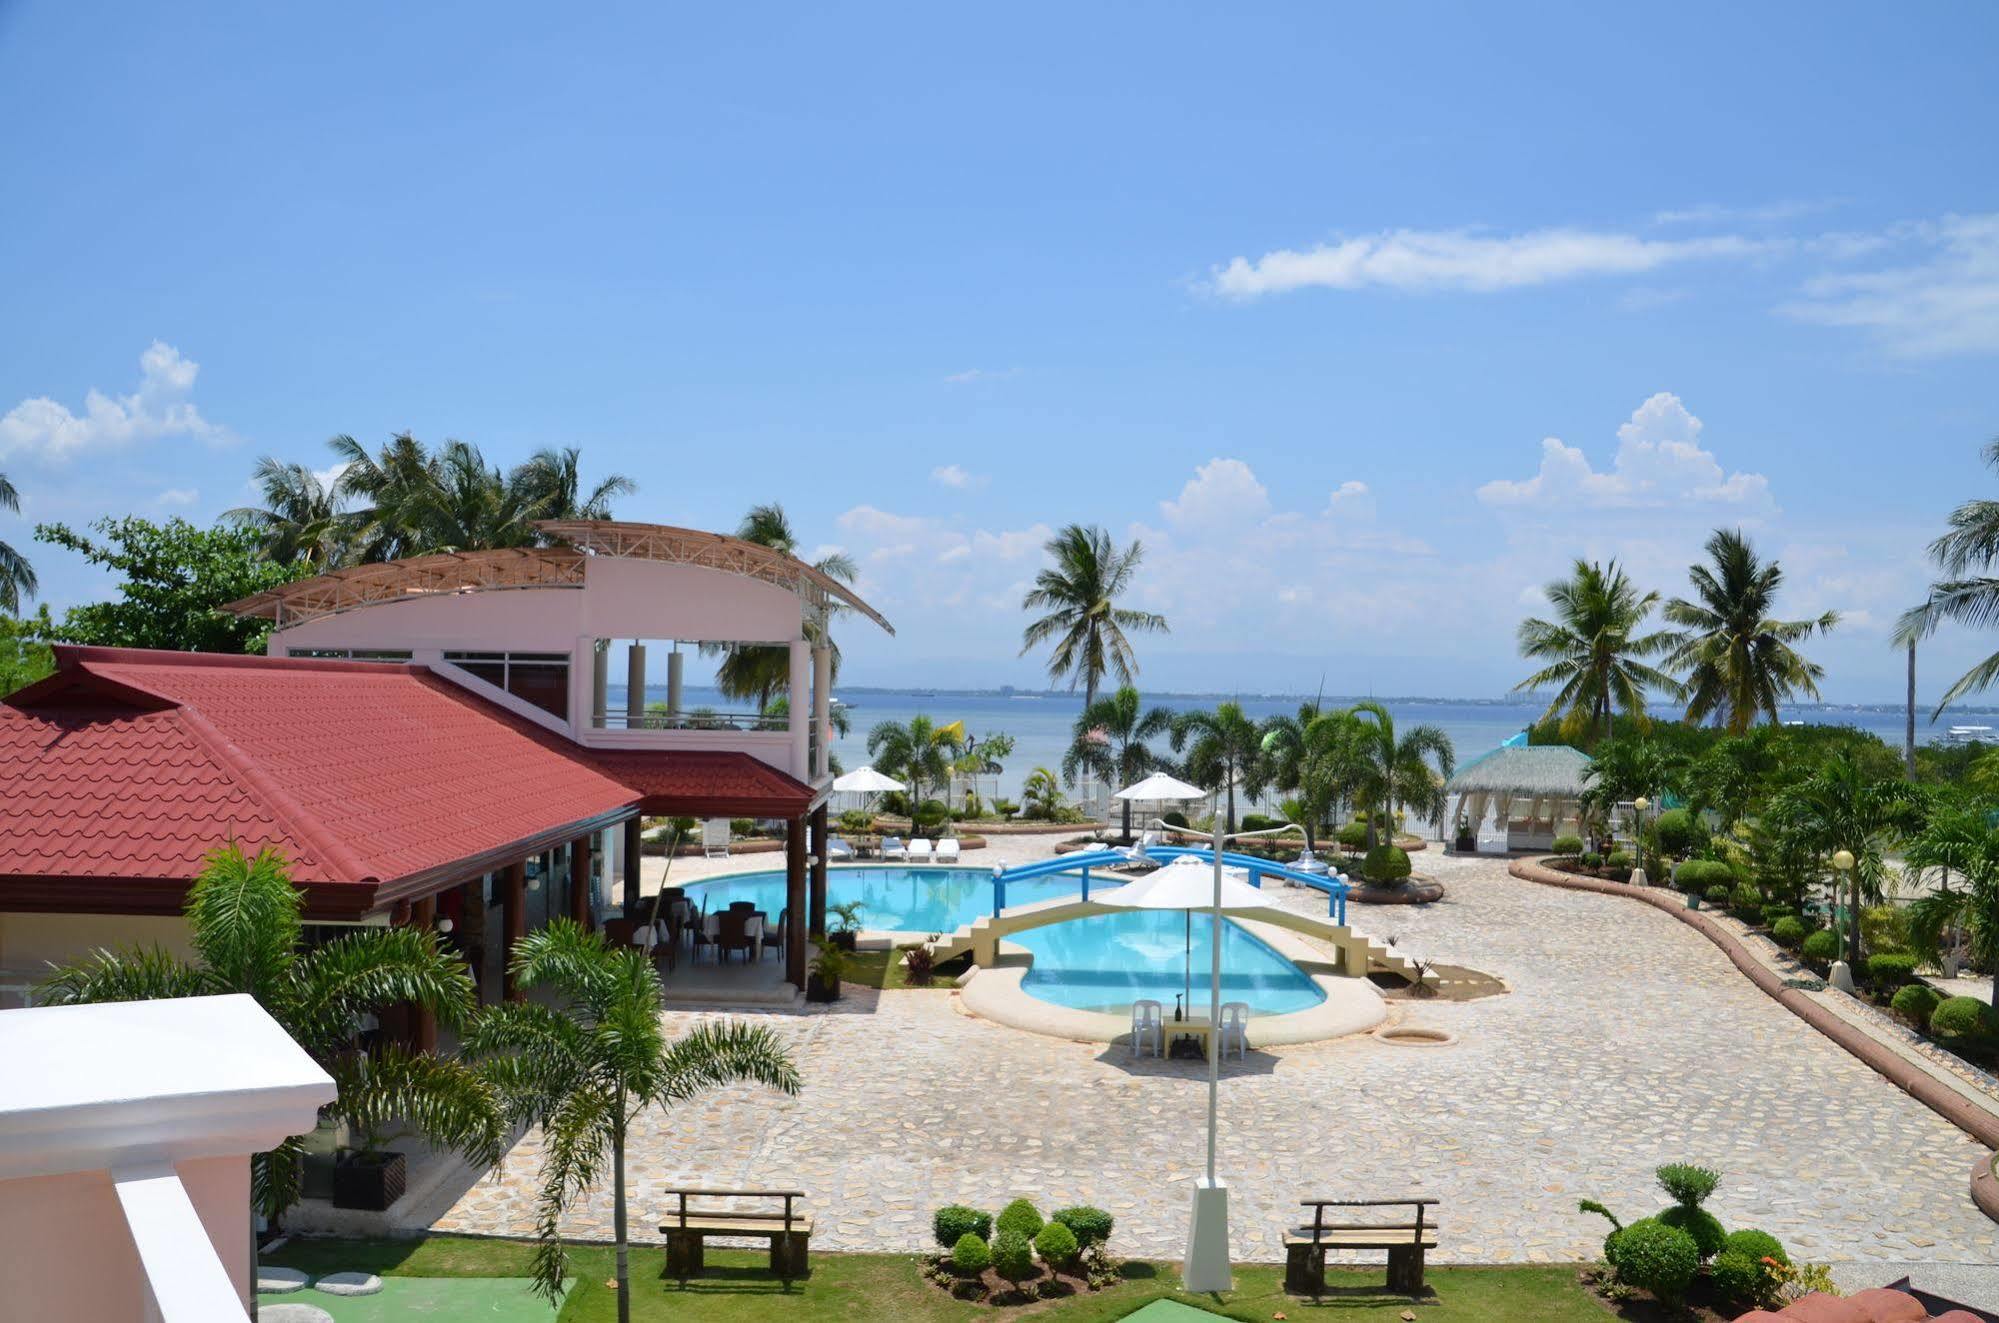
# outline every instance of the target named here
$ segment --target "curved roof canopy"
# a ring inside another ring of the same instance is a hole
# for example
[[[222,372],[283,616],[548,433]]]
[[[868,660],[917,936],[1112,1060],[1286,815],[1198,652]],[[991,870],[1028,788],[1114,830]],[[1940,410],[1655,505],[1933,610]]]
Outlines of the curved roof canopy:
[[[269,589],[222,607],[238,615],[274,619],[281,628],[325,615],[433,594],[582,586],[587,556],[602,556],[692,565],[790,588],[804,599],[812,616],[823,616],[835,603],[853,609],[893,634],[890,622],[838,580],[784,552],[730,536],[664,525],[602,520],[537,520],[534,527],[559,545],[443,553],[353,566]]]
[[[1584,791],[1583,773],[1592,763],[1591,757],[1566,745],[1502,747],[1460,768],[1445,784],[1447,793],[1506,793],[1574,797]]]

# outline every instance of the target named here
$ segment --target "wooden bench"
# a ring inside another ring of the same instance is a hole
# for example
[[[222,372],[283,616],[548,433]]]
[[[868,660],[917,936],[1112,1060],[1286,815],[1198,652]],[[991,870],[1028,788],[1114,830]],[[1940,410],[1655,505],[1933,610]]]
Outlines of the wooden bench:
[[[1286,1232],[1284,1239],[1287,1259],[1285,1289],[1292,1294],[1322,1296],[1325,1288],[1325,1252],[1334,1249],[1384,1249],[1388,1251],[1387,1284],[1389,1291],[1416,1296],[1424,1291],[1425,1251],[1437,1247],[1437,1222],[1425,1212],[1440,1201],[1432,1198],[1356,1200],[1303,1200],[1300,1205],[1314,1209],[1313,1222]],[[1330,1208],[1413,1208],[1413,1215],[1404,1221],[1328,1222],[1326,1210]]]
[[[803,1199],[804,1192],[698,1189],[664,1191],[678,1200],[678,1207],[659,1228],[666,1239],[667,1255],[663,1277],[676,1277],[682,1284],[703,1270],[705,1241],[708,1237],[768,1239],[770,1246],[770,1270],[788,1286],[793,1279],[807,1275],[809,1240],[813,1226],[811,1217],[794,1212],[794,1201]],[[689,1207],[689,1198],[713,1198],[782,1200],[782,1211],[770,1211]]]

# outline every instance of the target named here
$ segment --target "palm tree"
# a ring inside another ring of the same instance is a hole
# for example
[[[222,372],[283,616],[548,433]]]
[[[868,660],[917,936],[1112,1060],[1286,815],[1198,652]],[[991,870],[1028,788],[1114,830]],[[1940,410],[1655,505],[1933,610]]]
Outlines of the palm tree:
[[[1812,620],[1782,621],[1769,615],[1784,577],[1779,563],[1760,561],[1747,538],[1738,530],[1716,530],[1704,546],[1713,566],[1696,564],[1689,571],[1697,600],[1674,598],[1664,607],[1664,617],[1679,629],[1669,636],[1672,649],[1664,664],[1685,673],[1683,685],[1687,695],[1686,722],[1696,725],[1712,717],[1732,734],[1745,734],[1760,712],[1777,725],[1779,704],[1800,693],[1816,699],[1823,668],[1800,655],[1792,645],[1832,629],[1839,619],[1831,610]]]
[[[1873,779],[1843,750],[1833,753],[1803,779],[1780,789],[1772,798],[1770,812],[1816,860],[1822,874],[1831,871],[1831,859],[1841,849],[1851,853],[1855,861],[1850,871],[1849,964],[1857,969],[1860,957],[1859,911],[1864,902],[1879,902],[1887,875],[1886,856],[1889,846],[1916,822],[1917,810],[1908,784],[1900,779]]]
[[[1307,849],[1316,851],[1317,833],[1340,805],[1354,800],[1366,775],[1367,753],[1372,734],[1350,710],[1322,710],[1316,701],[1301,706],[1296,718],[1279,716],[1268,719],[1263,725],[1262,748],[1270,783],[1280,791],[1295,792],[1295,799],[1286,802],[1285,814],[1304,828]]]
[[[1237,703],[1228,700],[1211,711],[1193,711],[1180,714],[1174,719],[1171,742],[1176,753],[1186,748],[1184,763],[1187,776],[1198,783],[1222,785],[1226,795],[1225,836],[1236,831],[1236,785],[1240,781],[1253,799],[1268,785],[1267,769],[1262,754],[1262,732]]]
[[[1383,704],[1370,700],[1355,705],[1350,712],[1359,724],[1361,767],[1355,796],[1375,810],[1385,809],[1388,839],[1392,841],[1397,808],[1404,804],[1433,819],[1442,813],[1445,799],[1443,787],[1454,770],[1454,750],[1448,735],[1436,725],[1419,725],[1398,737],[1392,716]],[[1369,814],[1367,840],[1370,849],[1376,844],[1378,826],[1384,821],[1381,811]]]
[[[778,1038],[768,1027],[708,1022],[670,1043],[663,1032],[657,972],[642,951],[608,947],[599,936],[564,918],[518,942],[511,964],[516,987],[544,987],[562,1003],[502,1002],[483,1012],[465,1039],[465,1053],[482,1061],[514,1124],[542,1126],[544,1142],[532,1275],[536,1289],[558,1304],[568,1259],[559,1226],[564,1214],[609,1165],[612,1178],[618,1320],[629,1323],[630,1309],[625,1163],[628,1132],[633,1119],[649,1106],[669,1107],[730,1083],[753,1082],[790,1096],[801,1088],[798,1071]]]
[[[353,521],[342,516],[342,500],[306,465],[265,456],[259,459],[252,479],[262,493],[264,505],[239,507],[225,512],[222,518],[259,533],[265,558],[284,563],[303,561],[321,570],[340,567],[350,555],[349,535]]]
[[[754,700],[761,708],[789,684],[789,655],[783,646],[751,644],[703,644],[703,653],[722,653],[714,684],[725,696],[739,701]],[[736,537],[802,560],[798,539],[781,504],[771,503],[752,506],[736,529]],[[840,582],[850,583],[858,576],[858,565],[845,553],[833,552],[812,563],[812,567]],[[837,678],[841,654],[829,631],[815,621],[806,622],[805,637],[816,644],[823,639],[831,654],[833,673]],[[846,608],[837,602],[829,605],[829,617],[843,612]]]
[[[1103,529],[1072,524],[1062,529],[1044,547],[1056,564],[1039,572],[1022,609],[1047,611],[1024,629],[1021,655],[1051,639],[1056,644],[1047,666],[1052,679],[1068,678],[1071,691],[1080,682],[1085,688],[1085,709],[1095,705],[1104,674],[1114,672],[1121,685],[1133,685],[1138,667],[1125,632],[1168,632],[1164,616],[1118,606],[1143,558],[1143,546],[1136,540],[1120,552]]]
[[[10,614],[18,614],[23,597],[33,597],[38,587],[37,578],[28,560],[6,542],[0,540],[0,609]],[[4,473],[0,475],[0,507],[12,513],[19,513],[19,493]]]
[[[1036,767],[1024,778],[1022,792],[1025,805],[1022,817],[1054,820],[1062,809],[1060,784],[1054,771],[1044,767]]]
[[[1999,499],[1972,499],[1961,504],[1950,514],[1948,531],[1929,544],[1928,553],[1943,577],[1932,585],[1925,603],[1906,612],[1898,623],[1896,640],[1910,645],[1930,635],[1944,620],[1980,629],[1999,621],[1999,574],[1994,573],[1999,557]],[[1932,716],[1933,722],[1947,706],[1963,697],[1984,691],[1999,679],[1999,653],[1993,653],[1959,678],[1945,693]],[[1999,438],[1984,446],[1980,454],[1987,465],[1999,471]]]
[[[949,727],[939,727],[926,715],[916,714],[906,724],[888,720],[877,724],[869,733],[867,746],[871,758],[878,771],[907,783],[912,819],[925,800],[925,787],[947,787],[959,744]]]
[[[508,484],[519,490],[536,512],[535,518],[553,520],[608,520],[612,518],[611,499],[636,492],[636,482],[623,474],[613,474],[596,484],[585,496],[580,471],[580,448],[542,448],[509,475]]]
[[[284,857],[268,849],[249,859],[234,842],[211,852],[184,905],[195,959],[185,960],[158,947],[102,952],[58,969],[38,990],[44,1004],[80,1004],[244,993],[253,997],[337,1082],[339,1097],[327,1112],[373,1134],[392,1115],[482,1165],[497,1161],[502,1145],[501,1119],[491,1088],[462,1062],[386,1047],[365,1055],[351,1048],[361,1019],[398,1003],[415,1003],[454,1029],[470,1017],[477,997],[464,963],[439,948],[435,931],[410,927],[360,928],[309,950],[301,948],[303,893],[291,883]],[[273,1223],[299,1198],[300,1137],[292,1137],[270,1152],[252,1155],[251,1185],[254,1208]]]
[[[1659,655],[1671,642],[1665,633],[1639,634],[1640,628],[1660,597],[1656,592],[1640,593],[1613,559],[1607,566],[1578,559],[1567,579],[1552,581],[1544,591],[1557,616],[1554,621],[1531,617],[1520,624],[1517,637],[1522,655],[1546,665],[1514,687],[1517,691],[1559,686],[1541,721],[1564,714],[1564,734],[1571,737],[1587,725],[1599,725],[1604,739],[1610,738],[1613,707],[1643,722],[1648,687],[1677,697],[1680,687],[1672,677],[1636,659]]]
[[[1933,804],[1921,827],[1908,839],[1904,855],[1906,872],[1918,880],[1936,877],[1936,887],[1909,905],[1907,912],[1912,946],[1931,959],[1940,959],[1951,934],[1962,933],[1970,939],[1970,955],[1976,967],[1991,968],[1999,958],[1999,832],[1987,825],[1985,809],[1972,802],[1951,800]],[[1993,1007],[1999,1010],[1999,980],[1995,980]],[[1962,889],[1953,888],[1954,880],[1968,884]]]
[[[1072,786],[1081,772],[1087,771],[1108,782],[1113,779],[1128,787],[1158,767],[1159,757],[1144,741],[1170,732],[1174,714],[1162,705],[1144,709],[1138,689],[1125,684],[1108,697],[1086,707],[1075,723],[1071,744],[1062,762],[1062,776]],[[1125,799],[1122,803],[1122,832],[1125,843],[1132,841],[1131,801]]]
[[[355,501],[361,506],[354,511],[359,559],[372,562],[398,559],[433,551],[423,517],[423,504],[436,480],[435,463],[426,446],[407,431],[394,436],[374,455],[349,435],[337,435],[327,442],[341,465],[331,493],[335,501]]]

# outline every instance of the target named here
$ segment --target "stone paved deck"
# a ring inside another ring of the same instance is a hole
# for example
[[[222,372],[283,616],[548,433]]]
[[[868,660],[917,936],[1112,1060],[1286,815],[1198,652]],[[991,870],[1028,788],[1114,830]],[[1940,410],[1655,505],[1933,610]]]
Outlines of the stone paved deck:
[[[1660,1206],[1650,1169],[1668,1160],[1702,1161],[1726,1173],[1711,1206],[1729,1226],[1760,1225],[1815,1260],[1999,1262],[1999,1230],[1969,1203],[1965,1181],[1979,1148],[1755,989],[1709,941],[1669,917],[1618,899],[1533,885],[1506,876],[1504,861],[1451,859],[1433,850],[1421,862],[1451,890],[1437,907],[1354,910],[1355,925],[1431,956],[1501,976],[1511,993],[1468,1004],[1411,1003],[1400,1014],[1460,1035],[1448,1048],[1391,1047],[1368,1039],[1269,1050],[1225,1071],[1221,1168],[1235,1188],[1235,1252],[1244,1259],[1280,1259],[1277,1230],[1298,1197],[1426,1192],[1444,1200],[1442,1262],[1548,1262],[1594,1258],[1606,1225],[1574,1211],[1577,1198],[1598,1197],[1630,1219]],[[807,1092],[791,1101],[737,1089],[640,1124],[632,1145],[635,1226],[645,1227],[655,1191],[678,1183],[806,1189],[824,1249],[923,1249],[933,1206],[956,1200],[994,1208],[1018,1193],[1048,1205],[1087,1200],[1115,1212],[1122,1251],[1170,1257],[1181,1248],[1189,1183],[1199,1174],[1205,1088],[1198,1063],[1128,1063],[1122,1052],[1037,1037],[963,1016],[948,991],[851,996],[840,1007],[764,1016],[795,1047]],[[477,1184],[434,1224],[438,1230],[517,1235],[530,1233],[539,1137],[530,1133],[499,1173]],[[607,1236],[609,1195],[596,1190],[571,1220],[575,1235]],[[1284,902],[1313,910],[1316,894],[1299,891]]]

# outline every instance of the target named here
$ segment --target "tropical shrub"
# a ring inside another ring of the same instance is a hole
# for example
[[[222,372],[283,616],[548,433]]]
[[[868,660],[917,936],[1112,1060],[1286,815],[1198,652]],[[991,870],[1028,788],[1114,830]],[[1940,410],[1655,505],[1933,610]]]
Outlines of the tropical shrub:
[[[977,1277],[993,1264],[993,1252],[986,1241],[974,1232],[967,1231],[953,1243],[951,1257],[952,1267],[960,1275],[966,1277]]]
[[[1396,882],[1407,878],[1411,872],[1411,865],[1407,853],[1399,847],[1386,843],[1381,843],[1368,851],[1360,867],[1361,876],[1371,881],[1384,882]]]
[[[950,811],[943,802],[935,799],[926,799],[916,807],[913,819],[913,828],[926,834],[931,833],[942,827],[950,818]]]
[[[933,1233],[938,1244],[947,1247],[956,1246],[961,1239],[969,1234],[983,1241],[991,1234],[993,1220],[990,1214],[962,1205],[947,1205],[936,1210],[933,1216]]]
[[[1028,1199],[1020,1198],[1009,1203],[998,1215],[995,1225],[999,1232],[1013,1230],[1030,1239],[1041,1230],[1044,1222],[1038,1211]]]
[[[1702,1261],[1711,1258],[1723,1250],[1727,1232],[1717,1218],[1702,1207],[1687,1205],[1676,1205],[1657,1214],[1657,1220],[1664,1225],[1683,1231],[1692,1239]]]
[[[1944,999],[1935,989],[1924,983],[1910,983],[1898,989],[1891,1002],[1891,1010],[1920,1028],[1929,1024],[1934,1012]]]
[[[1367,825],[1363,822],[1352,822],[1340,828],[1335,838],[1342,847],[1352,851],[1358,851],[1365,848],[1367,837]]]
[[[1606,858],[1605,865],[1612,869],[1628,870],[1632,865],[1632,857],[1629,851],[1619,849],[1611,851]]]
[[[934,955],[925,945],[913,945],[906,949],[904,957],[905,973],[905,983],[911,987],[929,987],[934,979]]]
[[[1286,825],[1283,821],[1259,813],[1245,813],[1240,821],[1240,830],[1247,832],[1255,832],[1268,830]]]
[[[1113,1216],[1104,1210],[1091,1206],[1075,1206],[1058,1210],[1051,1215],[1051,1221],[1064,1225],[1073,1233],[1079,1245],[1085,1249],[1106,1243],[1111,1236],[1114,1225]]]
[[[1730,897],[1729,889],[1722,885],[1715,885],[1707,888],[1705,892],[1705,898],[1709,903],[1718,907],[1726,904]]]
[[[1764,1298],[1765,1271],[1762,1263],[1736,1250],[1725,1250],[1716,1256],[1710,1268],[1710,1282],[1716,1294],[1723,1300],[1737,1304],[1755,1304]]]
[[[1552,853],[1561,857],[1571,858],[1581,855],[1584,844],[1580,836],[1570,835],[1556,836],[1552,844]]]
[[[842,831],[853,836],[868,833],[872,828],[874,816],[871,811],[860,809],[842,811],[839,818]]]
[[[1727,889],[1733,886],[1736,880],[1733,870],[1725,862],[1704,860],[1689,860],[1679,864],[1674,873],[1674,884],[1687,893],[1702,894],[1719,887],[1726,894]]]
[[[1831,931],[1822,929],[1811,933],[1804,938],[1802,945],[1802,953],[1807,960],[1819,962],[1830,962],[1838,958],[1840,946],[1838,935]]]
[[[1604,864],[1602,855],[1594,851],[1584,851],[1578,857],[1578,863],[1583,867],[1591,869],[1599,868]]]
[[[1930,1029],[1937,1037],[1948,1040],[1971,1040],[1985,1036],[1993,1031],[1994,1017],[1990,1007],[1984,1002],[1971,996],[1954,996],[1943,1001],[1935,1008],[1930,1018]]]
[[[1699,1207],[1711,1196],[1720,1183],[1720,1173],[1712,1169],[1693,1164],[1676,1163],[1661,1165],[1655,1172],[1655,1179],[1676,1204],[1686,1207]]]
[[[1700,1253],[1692,1236],[1655,1218],[1645,1218],[1614,1233],[1607,1247],[1608,1256],[1621,1281],[1650,1293],[1666,1304],[1678,1304],[1700,1268]]]
[[[1796,915],[1787,914],[1777,920],[1772,927],[1772,936],[1779,945],[1789,950],[1796,950],[1806,941],[1807,931],[1803,919]]]
[[[1077,1238],[1068,1227],[1059,1222],[1051,1221],[1045,1225],[1033,1240],[1033,1247],[1039,1258],[1052,1268],[1066,1268],[1075,1261],[1080,1249]]]
[[[1744,881],[1738,884],[1729,899],[1730,906],[1745,918],[1758,915],[1763,905],[1761,892],[1753,882]]]
[[[1785,917],[1796,917],[1793,908],[1780,902],[1774,902],[1763,905],[1760,912],[1764,925],[1774,929]],[[1803,940],[1801,931],[1799,940]],[[1802,929],[1802,918],[1799,925]]]
[[[1788,1255],[1781,1243],[1776,1237],[1757,1229],[1743,1228],[1729,1234],[1725,1242],[1725,1251],[1743,1253],[1758,1263],[1767,1257],[1782,1265],[1790,1263]]]
[[[1902,908],[1893,904],[1862,907],[1860,927],[1864,946],[1870,951],[1889,952],[1907,951],[1911,948],[1908,912]]]
[[[1707,843],[1707,831],[1687,809],[1668,809],[1659,814],[1652,825],[1659,848],[1663,853],[1677,857],[1685,856]]]
[[[732,835],[739,837],[748,837],[755,833],[756,825],[755,820],[750,818],[734,818],[729,821]]]
[[[1034,1275],[1034,1262],[1030,1237],[1015,1227],[1003,1227],[995,1233],[991,1246],[992,1267],[1004,1278],[1018,1284]]]
[[[1867,956],[1866,974],[1870,983],[1882,988],[1898,988],[1907,983],[1914,977],[1917,959],[1914,955],[1902,952],[1881,952]]]
[[[1187,828],[1189,824],[1187,816],[1183,811],[1175,809],[1162,814],[1161,821],[1170,827]]]

